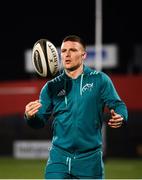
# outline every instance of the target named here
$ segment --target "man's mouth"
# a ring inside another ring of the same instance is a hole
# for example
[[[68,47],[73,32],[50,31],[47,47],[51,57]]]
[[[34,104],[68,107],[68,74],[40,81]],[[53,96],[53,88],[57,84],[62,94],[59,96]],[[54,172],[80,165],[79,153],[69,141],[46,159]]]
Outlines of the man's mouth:
[[[65,60],[66,65],[67,64],[71,63],[71,60]]]

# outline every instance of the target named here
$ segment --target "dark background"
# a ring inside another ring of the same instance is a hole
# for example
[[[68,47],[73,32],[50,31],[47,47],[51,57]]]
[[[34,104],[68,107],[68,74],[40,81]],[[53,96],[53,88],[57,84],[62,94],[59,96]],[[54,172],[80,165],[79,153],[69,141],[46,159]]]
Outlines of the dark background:
[[[81,36],[85,40],[88,45],[95,44],[95,0],[74,1],[76,0],[62,1],[54,1],[56,0],[48,1],[42,0],[40,1],[4,1],[1,6],[0,21],[0,51],[1,49],[0,64],[1,69],[0,72],[0,80],[26,79],[29,78],[24,69],[24,50],[33,47],[33,45],[38,39],[42,38],[46,38],[52,41],[56,46],[60,46],[62,40],[66,35],[71,34],[76,34]],[[142,40],[141,31],[142,33],[141,20],[142,16],[141,7],[141,1],[135,0],[136,1],[108,0],[103,2],[103,44],[109,44],[114,43],[118,45],[119,49],[119,66],[111,72],[116,73],[128,73],[128,69],[129,65],[133,63],[133,49],[136,44],[141,44]]]

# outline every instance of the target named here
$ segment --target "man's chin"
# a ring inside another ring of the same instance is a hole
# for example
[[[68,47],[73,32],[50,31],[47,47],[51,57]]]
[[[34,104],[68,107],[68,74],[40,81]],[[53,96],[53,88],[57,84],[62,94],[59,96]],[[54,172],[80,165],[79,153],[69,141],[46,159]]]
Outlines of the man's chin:
[[[68,71],[73,71],[79,68],[81,66],[78,65],[76,66],[74,66],[70,67],[72,66],[68,67],[66,65],[65,69]]]

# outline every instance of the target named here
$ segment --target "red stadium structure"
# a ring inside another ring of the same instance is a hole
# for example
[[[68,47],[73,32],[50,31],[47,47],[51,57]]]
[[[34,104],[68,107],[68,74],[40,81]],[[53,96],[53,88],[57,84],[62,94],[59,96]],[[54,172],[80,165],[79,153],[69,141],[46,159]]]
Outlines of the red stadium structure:
[[[10,115],[17,114],[23,115],[25,107],[26,104],[31,101],[38,99],[39,93],[46,80],[22,80],[24,81],[19,81],[1,82],[0,85],[0,116],[6,116]],[[129,75],[125,76],[121,75],[112,75],[114,76],[110,76],[121,98],[123,99],[127,106],[129,110],[140,111],[142,110],[142,75],[139,76],[135,75],[136,76]]]

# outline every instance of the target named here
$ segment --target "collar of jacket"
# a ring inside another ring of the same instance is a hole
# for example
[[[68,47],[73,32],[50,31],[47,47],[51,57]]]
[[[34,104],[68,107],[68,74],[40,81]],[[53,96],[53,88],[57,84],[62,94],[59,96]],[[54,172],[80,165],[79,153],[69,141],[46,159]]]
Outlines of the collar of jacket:
[[[89,74],[94,71],[94,70],[89,67],[85,65],[83,65],[83,73],[81,73],[85,75]],[[72,79],[72,78],[68,76],[65,72],[65,71],[64,69],[62,74],[63,76],[66,80],[68,79]],[[80,75],[79,74],[79,76],[80,76]]]

